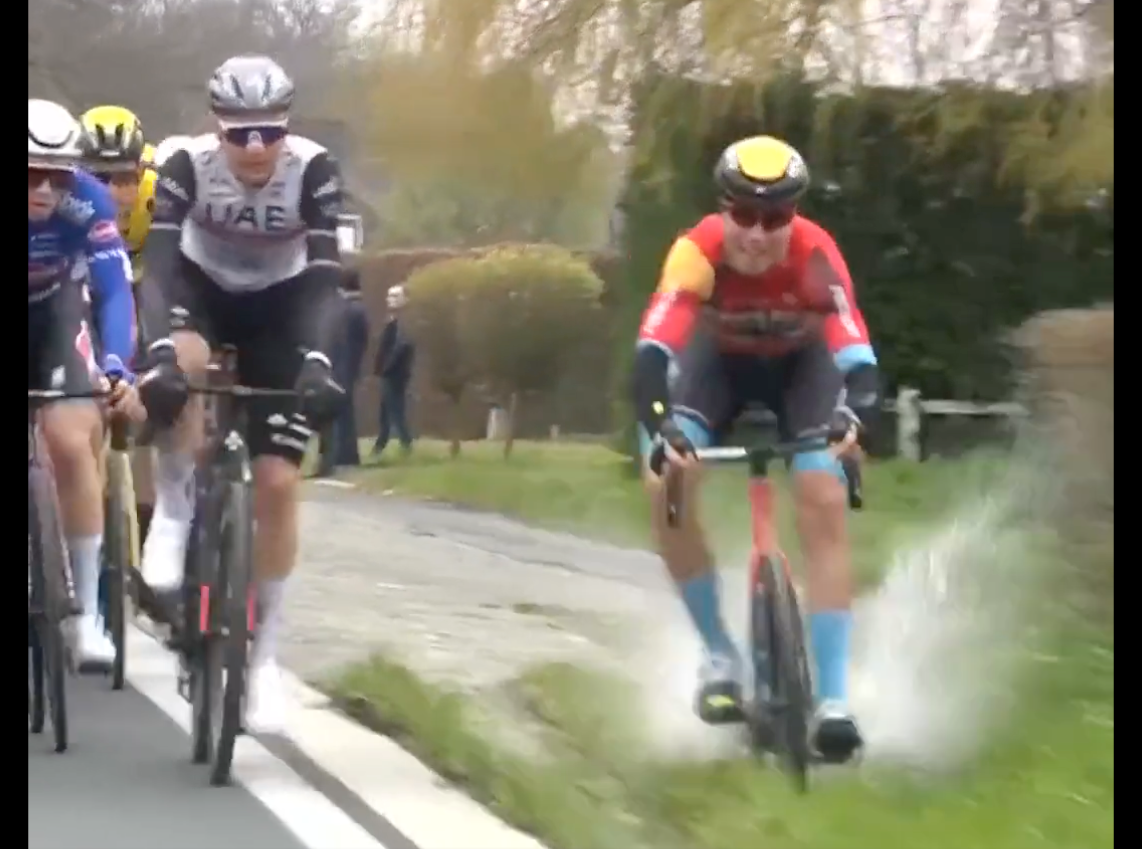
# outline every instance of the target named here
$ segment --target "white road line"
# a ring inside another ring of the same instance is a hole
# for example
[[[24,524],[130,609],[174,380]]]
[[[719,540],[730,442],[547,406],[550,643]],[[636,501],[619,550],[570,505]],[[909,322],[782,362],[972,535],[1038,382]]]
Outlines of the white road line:
[[[349,489],[356,489],[355,484],[347,481],[329,478],[317,478],[310,481],[312,484],[334,488]]]
[[[238,781],[310,849],[387,849],[383,845],[326,797],[311,787],[293,770],[249,736],[238,739],[234,760],[234,774]],[[190,732],[190,706],[177,694],[177,663],[173,655],[141,631],[133,627],[128,631],[128,680],[133,687],[151,701],[186,733]]]
[[[513,828],[455,788],[390,739],[367,730],[329,707],[329,699],[288,673],[284,676],[293,704],[287,727],[287,737],[323,770],[332,775],[421,849],[545,849],[536,839]]]

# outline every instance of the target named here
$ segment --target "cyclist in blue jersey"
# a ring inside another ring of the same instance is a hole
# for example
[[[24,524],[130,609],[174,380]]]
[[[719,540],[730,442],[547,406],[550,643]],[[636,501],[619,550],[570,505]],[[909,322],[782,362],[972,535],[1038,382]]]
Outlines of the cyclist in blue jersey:
[[[116,223],[117,208],[106,187],[78,169],[85,152],[85,135],[79,122],[64,107],[49,101],[29,99],[28,111],[29,283],[28,390],[88,391],[97,380],[110,389],[109,405],[112,413],[140,418],[141,409],[128,366],[135,350],[135,317],[129,260]],[[102,418],[93,401],[76,400],[47,406],[42,412],[41,429],[52,463],[77,596],[82,610],[75,639],[80,668],[106,668],[114,659],[114,646],[98,622],[98,588],[104,520],[101,475],[92,445],[102,437]],[[72,267],[80,256],[86,262],[103,354],[96,363],[80,284],[72,278]]]

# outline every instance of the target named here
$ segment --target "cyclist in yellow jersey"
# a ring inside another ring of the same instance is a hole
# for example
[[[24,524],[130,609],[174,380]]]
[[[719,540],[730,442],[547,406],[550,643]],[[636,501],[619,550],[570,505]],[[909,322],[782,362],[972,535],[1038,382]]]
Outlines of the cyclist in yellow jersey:
[[[143,247],[152,223],[156,173],[152,166],[155,158],[155,149],[146,143],[141,122],[133,112],[120,106],[97,106],[84,113],[80,119],[92,142],[92,155],[84,164],[86,169],[107,185],[118,207],[117,223],[131,259],[135,285],[142,279],[140,262]],[[152,450],[140,433],[133,456],[132,475],[136,492],[136,510],[140,541],[147,535],[154,501],[153,489]]]
[[[117,106],[98,106],[87,111],[80,119],[94,142],[94,155],[85,164],[88,170],[108,185],[119,209],[118,226],[131,258],[136,284],[141,278],[139,260],[152,220],[156,174],[152,167],[155,149],[146,143],[141,122],[132,111]]]

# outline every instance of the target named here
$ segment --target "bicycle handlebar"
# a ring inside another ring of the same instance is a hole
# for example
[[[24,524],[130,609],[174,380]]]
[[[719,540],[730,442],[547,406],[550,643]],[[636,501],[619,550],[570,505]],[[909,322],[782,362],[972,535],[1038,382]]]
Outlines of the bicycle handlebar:
[[[719,464],[734,464],[746,461],[760,452],[767,452],[774,455],[789,458],[800,453],[823,450],[846,439],[851,431],[847,428],[833,428],[826,435],[753,447],[737,446],[708,447],[696,449],[695,455],[700,462]],[[863,507],[863,491],[860,463],[851,455],[842,455],[839,459],[845,475],[848,503],[851,509],[860,511]],[[667,481],[667,521],[672,528],[677,526],[681,510],[681,495],[674,483],[676,479],[672,476]],[[664,457],[656,474],[665,473],[666,461]]]
[[[224,386],[192,385],[188,388],[191,394],[204,395],[227,396],[246,399],[251,398],[299,397],[297,391],[293,389],[280,389],[258,388],[239,385]]]

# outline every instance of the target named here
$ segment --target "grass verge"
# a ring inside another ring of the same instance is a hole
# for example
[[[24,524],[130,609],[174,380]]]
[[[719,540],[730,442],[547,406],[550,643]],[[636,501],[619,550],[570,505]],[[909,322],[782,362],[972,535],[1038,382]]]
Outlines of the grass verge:
[[[462,696],[426,683],[404,666],[379,656],[352,668],[325,687],[348,714],[391,736],[508,821],[536,835],[553,849],[615,849],[637,846],[671,849],[917,849],[1035,849],[1082,849],[1113,845],[1113,640],[1106,632],[1088,633],[1069,623],[1055,655],[1028,656],[1029,674],[1020,709],[978,761],[952,775],[922,775],[872,765],[818,784],[807,798],[795,795],[781,774],[749,758],[700,762],[664,762],[641,733],[645,725],[629,706],[645,703],[628,681],[564,664],[538,666],[495,693],[497,706],[508,696],[515,720],[491,712],[481,696]],[[622,459],[597,446],[524,443],[509,463],[489,446],[467,446],[459,461],[448,460],[445,446],[428,443],[408,462],[361,470],[356,477],[366,487],[478,506],[569,530],[639,543],[648,518],[638,482],[622,476]],[[916,465],[888,462],[869,466],[866,483],[870,507],[852,521],[858,570],[865,583],[876,579],[895,549],[951,510],[965,493],[988,492],[1005,474],[1004,464],[986,458]],[[747,521],[740,474],[729,469],[712,475],[705,509],[717,528],[744,530]],[[515,745],[502,725],[518,722],[530,745]]]
[[[496,512],[538,525],[626,545],[649,546],[650,512],[640,481],[630,476],[627,458],[598,444],[567,442],[517,442],[512,459],[504,461],[500,445],[483,442],[465,443],[458,459],[449,458],[447,442],[422,439],[412,457],[369,464],[347,473],[348,479],[369,491],[413,498],[427,498]],[[902,461],[885,461],[867,464],[863,473],[868,507],[851,522],[858,578],[865,584],[879,577],[889,554],[909,531],[918,530],[953,507],[965,491],[981,492],[1005,473],[1005,464],[991,456],[983,455],[967,460],[950,461],[934,460],[921,465]],[[708,471],[702,506],[720,559],[740,559],[749,533],[743,468],[716,468]],[[784,546],[794,558],[798,554],[788,498],[779,500],[779,521]]]
[[[390,735],[508,821],[536,835],[553,849],[615,849],[638,846],[732,849],[753,845],[767,849],[964,849],[1083,849],[1113,845],[1113,647],[1083,639],[1067,641],[1070,653],[1041,668],[1026,712],[973,768],[950,777],[918,776],[866,767],[860,775],[820,782],[808,797],[798,797],[776,771],[748,758],[716,762],[660,762],[647,751],[634,717],[622,708],[635,700],[628,683],[563,664],[539,667],[512,683],[511,691],[530,718],[542,724],[546,755],[527,755],[492,742],[478,705],[424,683],[404,667],[378,657],[351,669],[328,688],[339,704],[360,721]]]

